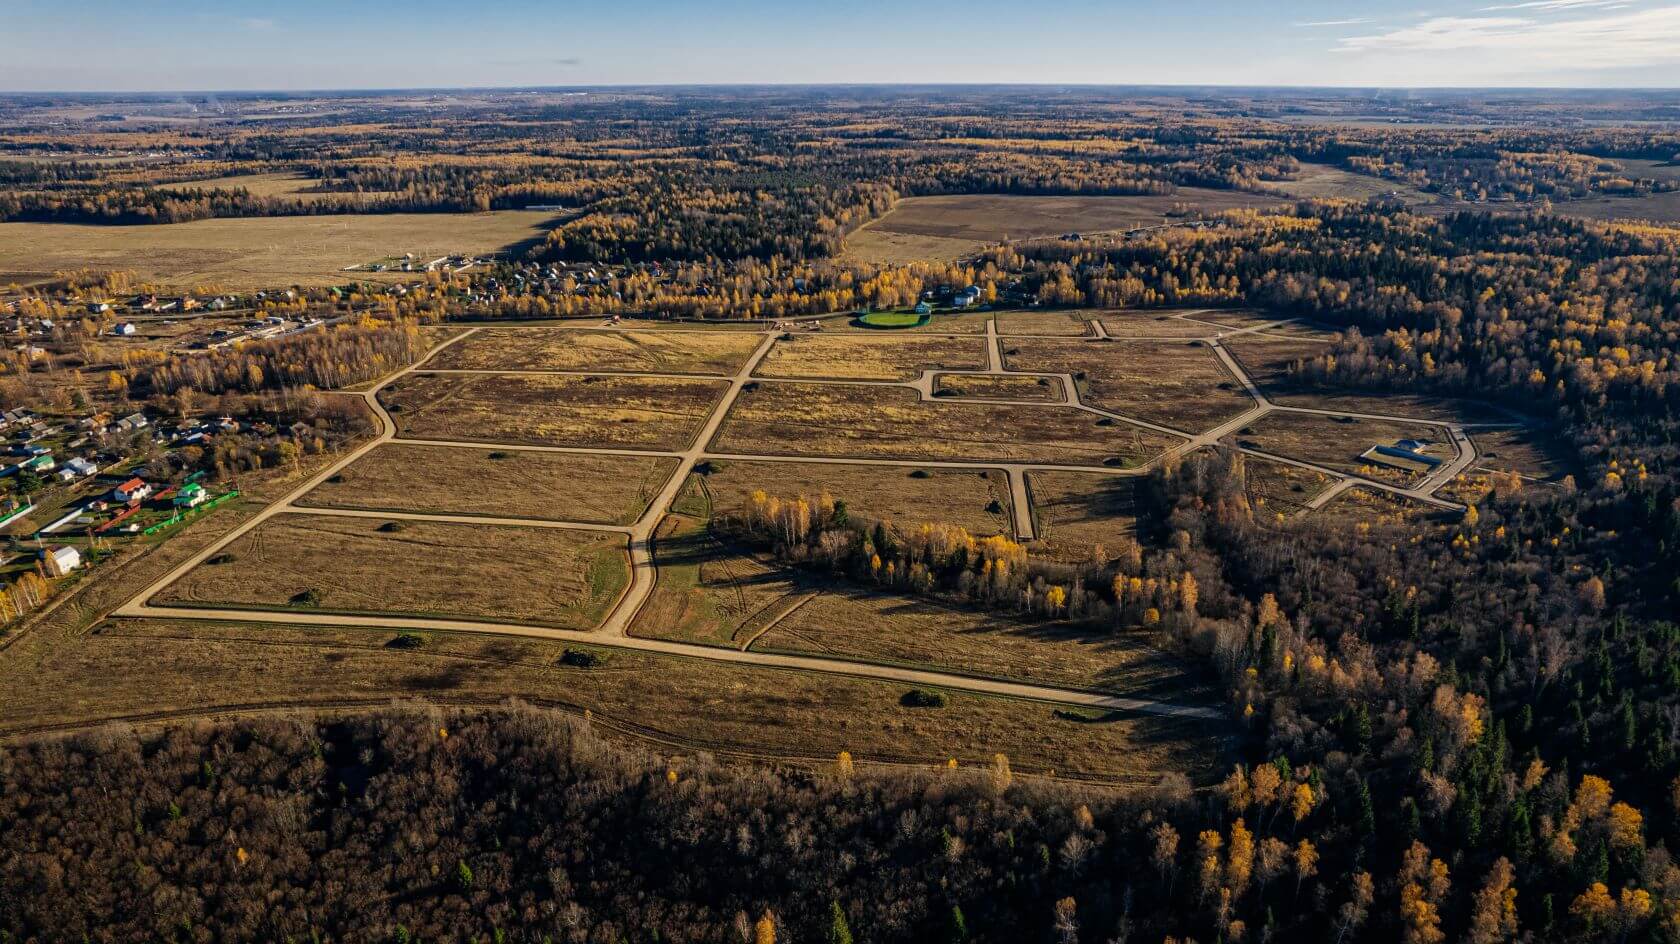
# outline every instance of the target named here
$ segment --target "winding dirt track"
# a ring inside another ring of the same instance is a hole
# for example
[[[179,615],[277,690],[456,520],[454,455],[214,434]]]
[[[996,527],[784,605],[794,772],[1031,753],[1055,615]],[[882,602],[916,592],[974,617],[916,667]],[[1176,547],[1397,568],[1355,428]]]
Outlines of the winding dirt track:
[[[683,460],[641,516],[628,527],[461,515],[327,510],[297,506],[292,503],[380,445],[393,442],[462,447],[503,445],[495,443],[434,442],[398,438],[396,423],[377,398],[380,389],[423,367],[437,353],[481,330],[476,327],[438,346],[428,357],[359,394],[381,424],[378,435],[331,464],[215,542],[169,570],[109,615],[119,617],[484,633],[599,645],[673,656],[778,669],[824,673],[1075,706],[1215,721],[1227,716],[1221,709],[830,657],[755,652],[628,636],[627,628],[651,594],[657,578],[649,541],[697,463],[711,459],[901,466],[907,463],[936,468],[1001,469],[1007,473],[1013,499],[1015,529],[1022,540],[1033,537],[1030,501],[1024,482],[1027,471],[1074,469],[1116,475],[1141,475],[1160,463],[1213,443],[1272,411],[1343,415],[1335,411],[1282,407],[1270,403],[1250,376],[1219,342],[1222,337],[1259,332],[1286,322],[1278,321],[1247,328],[1231,328],[1178,315],[1181,319],[1209,326],[1205,340],[1254,402],[1252,408],[1212,429],[1196,434],[1082,404],[1072,375],[1054,374],[1065,386],[1068,402],[997,400],[983,401],[1037,408],[1077,409],[1162,433],[1184,440],[1147,464],[1134,469],[998,462],[922,461],[901,459],[817,458],[709,452],[707,448],[745,385],[767,380],[751,376],[781,333],[766,330],[750,358],[729,379],[729,384],[686,449],[678,452],[556,446],[545,451],[606,455],[664,455]],[[512,524],[624,533],[632,577],[621,599],[600,626],[591,631],[573,631],[525,624],[475,620],[343,615],[212,607],[153,606],[150,599],[228,545],[275,516],[291,513],[410,519],[470,524]],[[1474,447],[1458,424],[1362,413],[1373,418],[1427,422],[1447,428],[1458,454],[1414,488],[1404,488],[1240,446],[1240,451],[1322,473],[1334,483],[1312,501],[1315,508],[1351,487],[1375,488],[1441,507],[1462,508],[1433,494],[1475,459]],[[987,370],[958,373],[1005,374],[995,320],[987,321]],[[885,383],[917,389],[924,400],[932,400],[936,371],[926,371],[914,381]]]

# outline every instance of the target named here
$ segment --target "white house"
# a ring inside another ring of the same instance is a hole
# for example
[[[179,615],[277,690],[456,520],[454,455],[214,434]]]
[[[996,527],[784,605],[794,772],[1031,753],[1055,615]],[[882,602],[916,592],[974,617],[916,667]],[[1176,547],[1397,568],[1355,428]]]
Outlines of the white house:
[[[152,485],[135,476],[115,488],[112,493],[114,499],[121,503],[128,503],[142,500],[152,494],[153,490]]]
[[[64,576],[81,566],[82,561],[79,552],[75,547],[67,546],[63,546],[46,550],[41,551],[46,571],[50,576],[59,577]]]
[[[57,472],[57,478],[61,481],[67,483],[73,482],[79,479],[94,475],[97,471],[97,466],[93,463],[86,459],[78,457],[70,459]]]

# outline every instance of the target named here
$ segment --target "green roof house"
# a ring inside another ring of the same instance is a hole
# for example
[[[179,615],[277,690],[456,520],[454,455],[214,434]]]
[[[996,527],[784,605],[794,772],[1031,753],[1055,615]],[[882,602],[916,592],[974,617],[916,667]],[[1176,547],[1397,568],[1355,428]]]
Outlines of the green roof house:
[[[174,499],[174,505],[179,508],[192,508],[205,501],[209,497],[202,485],[195,482],[184,485],[177,493]]]

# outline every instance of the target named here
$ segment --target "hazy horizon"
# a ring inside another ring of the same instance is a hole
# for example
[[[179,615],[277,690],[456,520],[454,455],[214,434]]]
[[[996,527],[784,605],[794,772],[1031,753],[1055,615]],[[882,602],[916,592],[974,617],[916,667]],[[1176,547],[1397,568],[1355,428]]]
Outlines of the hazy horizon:
[[[303,0],[282,7],[239,0],[219,5],[199,0],[149,6],[90,0],[71,9],[39,0],[1,0],[13,38],[11,57],[0,65],[0,90],[10,93],[496,89],[698,85],[1000,85],[1391,89],[1668,89],[1680,87],[1680,4],[1658,0],[1461,0],[1425,9],[1388,0],[1358,7],[1318,0],[1265,9],[1228,0],[1194,0],[1168,9],[1133,1],[1070,0],[1049,10],[990,1],[897,4],[868,0],[797,12],[762,0],[726,0],[696,11],[671,0],[633,0],[610,8],[576,8],[533,0],[492,0],[471,6],[419,0],[402,8]]]

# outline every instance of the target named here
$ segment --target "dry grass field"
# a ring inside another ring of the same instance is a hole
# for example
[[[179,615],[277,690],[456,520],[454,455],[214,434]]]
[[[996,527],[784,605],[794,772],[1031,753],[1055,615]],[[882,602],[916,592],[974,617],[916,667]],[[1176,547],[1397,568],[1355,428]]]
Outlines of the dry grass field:
[[[1245,466],[1248,497],[1253,505],[1256,519],[1268,519],[1280,515],[1287,517],[1300,513],[1314,496],[1331,484],[1331,478],[1320,472],[1246,456]]]
[[[1004,343],[1005,364],[1011,370],[1071,373],[1081,385],[1083,403],[1191,432],[1207,429],[1253,406],[1253,402],[1219,361],[1212,348],[1201,342],[1062,341],[1033,339],[1012,339]]]
[[[620,534],[567,530],[287,514],[270,518],[159,594],[159,603],[313,609],[321,611],[446,616],[532,622],[573,629],[594,628],[622,591],[629,575],[624,539]],[[510,566],[519,568],[518,579],[508,579]]]
[[[1470,430],[1470,436],[1479,456],[1472,468],[1503,472],[1515,471],[1530,477],[1543,480],[1559,479],[1564,475],[1578,472],[1567,444],[1542,430],[1509,428]]]
[[[428,259],[451,253],[489,253],[545,236],[553,212],[508,210],[477,214],[394,214],[214,219],[167,225],[117,226],[22,222],[0,223],[0,284],[27,280],[29,275],[81,269],[128,270],[144,280],[188,288],[213,285],[225,290],[247,290],[292,284],[327,285],[401,275],[343,272],[344,267],[413,252]]]
[[[732,375],[746,362],[761,340],[756,334],[700,331],[607,331],[544,326],[532,328],[486,328],[444,350],[425,366],[438,369],[595,371]]]
[[[403,436],[411,438],[507,443],[518,445],[619,447],[666,451],[685,449],[725,387],[724,383],[692,379],[609,376],[412,374],[380,391],[380,399],[392,412]]]
[[[1135,464],[1161,452],[1178,440],[1117,422],[1103,427],[1089,414],[1048,405],[1042,407],[967,403],[944,399],[922,404],[913,390],[891,387],[843,387],[775,382],[744,391],[718,433],[714,451],[828,457],[858,456],[894,459],[944,459],[983,462],[1028,462],[1066,464]]]
[[[1363,201],[1376,197],[1393,197],[1409,205],[1436,203],[1440,198],[1404,183],[1364,174],[1325,164],[1303,163],[1294,179],[1273,184],[1273,188],[1292,197],[1317,200],[1342,200]]]
[[[247,174],[193,181],[161,184],[156,189],[170,191],[207,190],[246,190],[254,196],[296,200],[303,202],[317,202],[323,200],[343,200],[355,198],[365,201],[390,195],[384,192],[366,192],[358,194],[328,192],[312,189],[319,185],[318,180],[296,173],[279,172]]]
[[[872,380],[912,380],[925,369],[981,370],[986,368],[985,339],[979,338],[883,334],[852,336],[794,334],[788,339],[778,341],[757,367],[755,375],[773,378]]]
[[[952,261],[996,242],[1053,236],[1071,232],[1092,233],[1159,224],[1174,210],[1215,213],[1228,209],[1278,206],[1281,198],[1230,191],[1181,186],[1174,194],[1161,196],[1057,196],[949,195],[905,198],[890,213],[847,236],[844,255],[863,262],[899,263],[921,260]]]
[[[1211,693],[1196,685],[1186,663],[1148,644],[1140,635],[1072,625],[1065,622],[962,609],[933,602],[837,588],[816,593],[759,637],[752,650],[825,654],[867,661],[937,668],[961,673],[1168,699],[1180,704],[1210,698]]]
[[[1382,481],[1410,485],[1421,479],[1421,475],[1383,467],[1374,467],[1359,456],[1374,445],[1389,445],[1400,439],[1413,439],[1436,443],[1430,454],[1447,462],[1455,454],[1445,431],[1441,427],[1363,419],[1331,417],[1307,414],[1273,413],[1238,431],[1232,438],[1241,445]]]
[[[1398,524],[1413,521],[1432,512],[1429,508],[1388,492],[1356,486],[1344,492],[1324,505],[1316,514],[1330,520],[1351,520],[1374,525]]]
[[[755,489],[786,499],[804,494],[814,498],[825,490],[835,499],[844,501],[851,518],[892,522],[900,528],[913,529],[923,523],[942,523],[960,526],[979,536],[1010,532],[1010,497],[1006,478],[1001,471],[919,469],[909,464],[899,467],[809,463],[732,461],[711,462],[711,472],[691,483],[706,498],[705,511],[714,514],[735,514],[746,508]]]
[[[654,590],[630,626],[630,635],[742,648],[761,625],[775,616],[803,588],[799,574],[753,554],[750,550],[713,535],[704,517],[675,514],[666,517],[656,531],[653,550],[659,574]]]
[[[1135,477],[1111,476],[1090,473],[1033,471],[1026,475],[1036,519],[1040,553],[1059,559],[1074,561],[1092,560],[1099,544],[1111,554],[1122,539],[1134,533],[1140,512],[1139,479]]]
[[[1149,783],[1176,769],[1205,784],[1223,774],[1229,745],[1219,724],[1116,714],[1085,723],[1055,716],[1051,705],[950,693],[947,708],[935,711],[907,709],[898,704],[905,687],[831,675],[768,670],[613,650],[602,667],[583,671],[556,665],[563,646],[539,641],[445,633],[428,634],[423,648],[405,651],[386,647],[392,634],[344,629],[116,619],[91,632],[33,638],[0,654],[0,701],[17,708],[0,717],[0,738],[61,723],[89,728],[104,720],[163,718],[175,713],[211,717],[256,709],[379,707],[415,695],[443,705],[498,705],[512,698],[581,715],[587,710],[603,732],[648,740],[655,746],[830,765],[838,751],[849,750],[860,760],[936,766],[954,757],[965,767],[985,767],[994,752],[1006,752],[1017,771]]]
[[[1220,329],[1205,324],[1173,317],[1182,312],[1144,310],[1140,311],[1108,311],[1102,313],[1100,320],[1109,336],[1119,338],[1206,338],[1214,336]],[[1195,313],[1199,319],[1202,313]]]
[[[1599,221],[1634,220],[1669,224],[1680,223],[1680,190],[1671,192],[1622,197],[1605,196],[1574,200],[1558,201],[1553,210],[1560,215]]]
[[[1006,399],[1045,402],[1064,402],[1066,398],[1060,378],[1002,375],[983,375],[943,374],[936,377],[934,385],[934,395],[962,399]]]
[[[297,504],[313,507],[513,517],[625,525],[634,521],[676,469],[677,459],[664,457],[605,456],[389,443],[380,446],[302,497]]]
[[[1319,357],[1331,351],[1328,335],[1324,340],[1305,337],[1289,338],[1268,334],[1239,335],[1220,342],[1267,393],[1287,394],[1301,386],[1290,377],[1293,365]]]
[[[1092,332],[1085,319],[1076,313],[1057,311],[1010,311],[995,314],[998,333],[1002,335],[1049,335],[1071,337],[1089,336]]]

